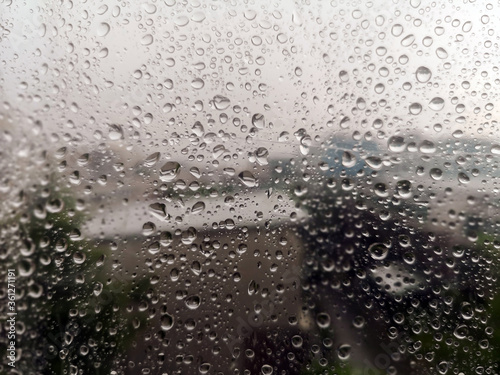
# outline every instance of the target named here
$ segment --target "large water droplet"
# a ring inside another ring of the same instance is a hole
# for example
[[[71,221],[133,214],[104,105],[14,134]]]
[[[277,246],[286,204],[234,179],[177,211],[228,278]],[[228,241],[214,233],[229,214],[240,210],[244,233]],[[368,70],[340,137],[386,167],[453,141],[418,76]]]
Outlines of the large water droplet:
[[[267,165],[268,163],[268,157],[269,153],[267,149],[263,147],[261,147],[256,150],[255,155],[257,161],[259,165]]]
[[[447,51],[443,48],[439,47],[441,48],[437,48],[436,53],[437,56],[441,59],[445,59],[449,56],[448,55]]]
[[[102,37],[106,36],[109,32],[110,30],[110,26],[108,23],[102,22],[97,27],[97,28],[96,32],[98,36]]]
[[[430,171],[430,177],[434,180],[440,180],[442,178],[443,174],[442,170],[438,168],[432,168]]]
[[[432,74],[431,70],[424,66],[420,66],[416,71],[416,78],[418,82],[424,83],[430,80],[432,76]]]
[[[148,46],[152,44],[154,40],[153,36],[150,34],[145,34],[141,39],[141,44],[145,46]]]
[[[382,260],[386,258],[388,254],[389,250],[384,244],[380,243],[373,243],[375,244],[370,245],[368,249],[370,256],[375,260]]]
[[[162,166],[160,170],[160,179],[165,182],[170,182],[174,180],[178,175],[181,167],[179,163],[171,161],[169,161]]]
[[[466,173],[462,172],[461,171],[458,175],[458,181],[461,183],[466,184],[470,182],[470,178],[469,177]]]
[[[265,126],[265,119],[263,114],[257,113],[252,116],[252,125],[259,129],[263,129]]]
[[[173,326],[174,322],[174,318],[170,315],[168,314],[164,314],[161,318],[161,329],[165,331],[166,331],[170,330]]]
[[[331,319],[328,313],[319,313],[317,316],[316,322],[321,329],[325,329],[329,327],[331,323]]]
[[[399,136],[393,136],[389,138],[388,143],[388,147],[390,151],[395,152],[403,152],[405,148],[406,145],[403,137]]]
[[[500,145],[492,145],[490,152],[495,155],[500,155]]]
[[[419,103],[415,103],[417,102],[413,103],[409,106],[409,110],[410,114],[415,115],[417,115],[421,113],[422,109],[422,105]]]
[[[245,186],[250,187],[255,187],[257,182],[256,178],[254,176],[251,172],[247,171],[242,171],[238,176],[240,180]]]
[[[205,82],[200,78],[196,78],[191,82],[191,86],[195,89],[199,89],[198,90],[203,88],[205,84]]]
[[[230,105],[230,101],[228,98],[221,95],[216,95],[213,100],[212,102],[214,107],[218,110],[223,110],[227,109]]]
[[[344,361],[348,360],[351,354],[352,349],[350,344],[343,344],[339,346],[337,350],[337,354],[339,358],[340,359]]]
[[[186,298],[184,302],[185,302],[185,304],[189,309],[193,310],[197,309],[200,305],[201,304],[201,300],[199,296],[195,295],[194,295]]]
[[[445,104],[445,101],[440,97],[434,97],[429,103],[429,108],[430,108],[435,111],[439,111],[443,109]]]
[[[345,151],[342,156],[342,165],[347,168],[351,168],[351,167],[355,166],[356,162],[356,156],[353,154],[347,151]]]
[[[123,134],[123,130],[121,126],[117,125],[109,125],[108,130],[109,139],[114,141],[123,139],[124,135]]]
[[[203,212],[205,209],[205,203],[202,201],[200,201],[196,203],[192,206],[191,212],[196,214],[199,213]]]
[[[149,167],[151,167],[157,163],[160,157],[160,153],[159,152],[155,152],[147,157],[144,162],[144,166]]]
[[[419,151],[422,153],[426,154],[430,154],[435,153],[436,149],[436,147],[434,143],[430,141],[426,140],[424,140],[419,146]]]

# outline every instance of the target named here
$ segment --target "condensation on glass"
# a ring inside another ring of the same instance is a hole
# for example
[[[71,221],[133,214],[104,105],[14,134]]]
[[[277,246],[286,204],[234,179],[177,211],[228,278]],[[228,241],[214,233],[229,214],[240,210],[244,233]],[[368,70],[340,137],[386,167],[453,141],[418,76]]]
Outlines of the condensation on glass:
[[[498,73],[499,4],[477,1],[224,1],[174,0],[125,2],[115,1],[0,1],[0,221],[2,374],[332,374],[345,375],[414,374],[498,374],[500,342],[499,251],[499,183],[500,140],[497,108],[500,89]],[[15,369],[9,363],[7,273],[15,274]]]

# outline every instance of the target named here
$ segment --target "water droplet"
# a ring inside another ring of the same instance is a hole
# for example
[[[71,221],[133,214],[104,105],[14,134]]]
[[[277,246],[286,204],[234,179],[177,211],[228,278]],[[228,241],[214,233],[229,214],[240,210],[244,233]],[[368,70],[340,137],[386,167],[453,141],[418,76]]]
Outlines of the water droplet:
[[[419,103],[413,103],[409,106],[409,110],[410,114],[415,115],[417,115],[421,113],[422,109],[422,105]]]
[[[110,25],[107,23],[103,22],[98,25],[96,32],[98,36],[102,37],[106,36],[109,33],[110,29]]]
[[[152,44],[154,40],[153,36],[150,34],[145,34],[141,39],[141,44],[145,46],[148,46]]]
[[[401,41],[401,45],[405,47],[412,45],[415,40],[415,36],[413,34],[409,34]]]
[[[351,350],[351,345],[347,344],[343,344],[339,346],[337,350],[337,354],[340,360],[344,360],[344,361],[348,360],[351,354],[352,348]]]
[[[268,157],[269,153],[267,149],[263,147],[261,147],[256,150],[255,155],[257,161],[259,165],[263,166],[268,164]]]
[[[166,163],[160,168],[160,179],[165,182],[170,182],[174,180],[178,175],[181,167],[179,163],[171,161],[170,161]]]
[[[238,176],[240,180],[245,186],[250,187],[255,187],[257,183],[257,181],[253,174],[251,172],[247,171],[242,171]]]
[[[469,21],[468,21],[464,23],[462,27],[462,31],[466,33],[470,31],[472,28],[472,23]]]
[[[376,183],[374,186],[374,191],[377,196],[382,197],[388,197],[389,195],[389,193],[385,184],[383,183]]]
[[[265,126],[265,119],[263,114],[257,113],[252,116],[252,125],[259,129],[263,129]]]
[[[178,16],[178,17],[174,19],[174,23],[178,26],[181,27],[186,26],[189,22],[189,18],[186,16]]]
[[[160,243],[157,241],[156,241],[148,245],[148,249],[147,249],[149,253],[153,255],[157,254],[160,250]]]
[[[463,319],[468,320],[472,319],[474,315],[474,310],[471,304],[467,302],[463,302],[461,305],[460,309],[460,313]]]
[[[200,78],[196,78],[191,82],[191,86],[195,89],[199,89],[198,90],[203,88],[205,84],[204,80],[203,80]]]
[[[448,55],[447,51],[443,48],[439,47],[436,51],[436,55],[441,59],[445,59],[449,56]]]
[[[469,177],[466,173],[462,172],[461,171],[458,175],[458,181],[461,183],[466,184],[470,182],[470,178]]]
[[[109,125],[108,130],[109,139],[114,141],[118,140],[122,140],[124,138],[123,131],[122,127],[118,125]]]
[[[389,250],[384,244],[380,243],[373,243],[375,244],[370,245],[368,249],[370,256],[375,260],[382,260],[386,258],[388,254]]]
[[[205,209],[205,203],[202,201],[200,201],[196,203],[192,206],[191,212],[195,214],[203,212]]]
[[[292,345],[296,348],[298,348],[302,347],[303,343],[303,339],[302,337],[298,335],[294,335],[291,339],[291,341]]]
[[[490,152],[495,155],[500,155],[500,145],[492,145]]]
[[[442,178],[443,174],[442,170],[438,168],[432,168],[430,171],[430,177],[434,180],[440,180]]]
[[[285,131],[281,132],[278,138],[278,142],[285,142],[289,140],[289,136],[290,136],[289,132]],[[500,150],[500,145],[499,147],[499,152]]]
[[[201,304],[201,300],[199,296],[195,295],[194,295],[187,297],[185,300],[185,304],[189,309],[193,310],[197,309],[200,305]]]
[[[154,203],[149,206],[149,211],[156,217],[162,220],[166,218],[167,217],[166,206],[164,203]]]
[[[428,82],[431,78],[432,77],[432,73],[431,70],[424,66],[419,66],[421,67],[417,68],[415,75],[417,80],[422,83]]]
[[[174,318],[169,314],[164,314],[161,318],[161,329],[165,331],[167,331],[171,329],[173,327],[174,323]]]
[[[436,147],[434,143],[430,141],[426,140],[424,140],[419,146],[419,151],[424,154],[431,154],[436,152]]]
[[[156,230],[156,226],[154,223],[150,222],[147,222],[143,224],[142,233],[143,235],[148,236],[153,235]]]
[[[227,109],[230,105],[230,101],[228,98],[221,95],[216,95],[213,100],[212,102],[214,107],[218,110],[223,110]]]
[[[273,372],[273,367],[269,365],[265,364],[261,367],[261,373],[264,375],[271,375]]]
[[[367,158],[366,157],[365,161],[367,165],[371,168],[375,170],[380,170],[382,167],[382,162],[381,158],[373,156],[371,156]]]
[[[356,156],[353,154],[347,151],[345,151],[342,156],[342,165],[347,168],[351,168],[351,167],[355,166],[356,162]]]
[[[403,26],[399,24],[394,24],[391,30],[392,35],[396,37],[399,37],[403,32]]]
[[[442,361],[436,366],[438,371],[438,372],[440,375],[444,375],[448,372],[449,366],[448,362],[444,361]],[[462,372],[461,374],[463,374]]]
[[[331,319],[328,313],[318,313],[316,321],[320,329],[325,329],[329,327],[331,323]]]
[[[404,151],[406,146],[404,138],[400,136],[393,136],[389,138],[388,143],[388,147],[390,151],[395,152],[402,152]]]
[[[439,111],[443,109],[445,104],[445,101],[440,97],[434,97],[429,103],[429,108],[430,108],[435,111]]]
[[[469,331],[467,325],[461,325],[457,327],[456,328],[453,333],[456,338],[462,340],[460,339],[465,339],[467,336]]]
[[[204,21],[206,17],[204,13],[200,11],[197,11],[196,13],[195,11],[191,17],[191,20],[195,22],[200,23]]]
[[[193,244],[197,237],[197,232],[195,228],[193,227],[189,227],[189,228],[181,233],[181,242],[186,245],[188,245]]]
[[[151,167],[157,163],[160,157],[160,153],[159,152],[155,152],[147,157],[144,162],[144,166],[147,167]]]

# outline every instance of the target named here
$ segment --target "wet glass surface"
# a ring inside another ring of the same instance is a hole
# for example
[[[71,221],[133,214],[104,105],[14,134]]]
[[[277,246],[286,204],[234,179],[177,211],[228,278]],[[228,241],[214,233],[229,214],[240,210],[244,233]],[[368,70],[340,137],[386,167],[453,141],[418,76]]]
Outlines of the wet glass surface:
[[[18,2],[0,1],[0,166],[1,374],[335,374],[339,375],[418,374],[497,374],[500,345],[499,248],[499,185],[500,140],[496,101],[500,92],[498,74],[498,4],[482,2],[356,1],[307,2],[215,1],[100,2],[96,1]],[[15,360],[9,359],[11,341],[15,348]],[[16,312],[12,330],[8,319]]]

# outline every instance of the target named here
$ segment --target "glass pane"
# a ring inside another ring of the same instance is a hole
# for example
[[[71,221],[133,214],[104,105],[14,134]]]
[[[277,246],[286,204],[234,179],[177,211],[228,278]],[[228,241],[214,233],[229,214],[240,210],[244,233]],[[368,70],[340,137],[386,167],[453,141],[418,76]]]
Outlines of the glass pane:
[[[327,374],[350,375],[405,374],[498,374],[499,326],[499,176],[500,144],[496,107],[499,92],[498,65],[498,4],[477,2],[372,1],[291,2],[174,0],[130,2],[5,0],[0,3],[0,229],[2,345],[2,373],[49,374]]]

